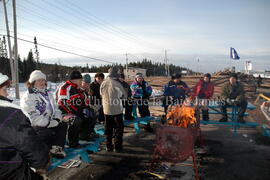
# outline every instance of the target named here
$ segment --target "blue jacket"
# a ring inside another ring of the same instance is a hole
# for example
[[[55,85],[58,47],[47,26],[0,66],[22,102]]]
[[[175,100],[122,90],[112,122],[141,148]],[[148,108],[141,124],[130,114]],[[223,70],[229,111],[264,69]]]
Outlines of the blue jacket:
[[[175,98],[182,98],[184,99],[188,91],[188,87],[186,83],[182,81],[178,82],[180,83],[176,83],[173,81],[171,81],[165,85],[164,88],[164,96],[171,96]],[[180,88],[176,86],[183,86],[183,88]]]

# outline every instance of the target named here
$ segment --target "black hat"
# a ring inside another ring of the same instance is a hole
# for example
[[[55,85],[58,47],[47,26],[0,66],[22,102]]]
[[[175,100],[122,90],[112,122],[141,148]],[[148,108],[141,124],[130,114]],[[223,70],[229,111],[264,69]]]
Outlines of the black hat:
[[[80,72],[78,71],[72,71],[69,78],[70,80],[81,79],[83,78]]]
[[[174,73],[171,77],[171,79],[178,79],[182,77],[181,74],[177,73]]]
[[[233,77],[236,79],[238,79],[238,75],[236,73],[232,73],[231,75],[230,73],[230,78]]]
[[[204,74],[204,77],[209,77],[207,78],[211,79],[211,75],[208,73]]]
[[[141,73],[136,73],[135,78],[143,78],[143,74]]]

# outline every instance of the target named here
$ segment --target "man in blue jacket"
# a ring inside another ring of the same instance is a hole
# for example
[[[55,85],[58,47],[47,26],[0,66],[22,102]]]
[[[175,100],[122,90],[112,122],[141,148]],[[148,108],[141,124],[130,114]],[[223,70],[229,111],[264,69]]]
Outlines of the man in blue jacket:
[[[181,80],[181,74],[176,73],[171,76],[171,80],[165,85],[164,90],[164,94],[163,104],[165,113],[167,113],[168,106],[172,104],[181,104],[185,99],[189,89],[186,83],[182,81]]]

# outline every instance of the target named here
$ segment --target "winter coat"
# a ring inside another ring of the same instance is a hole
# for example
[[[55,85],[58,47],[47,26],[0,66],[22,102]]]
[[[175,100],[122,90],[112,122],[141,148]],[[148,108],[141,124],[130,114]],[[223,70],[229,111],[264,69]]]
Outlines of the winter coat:
[[[127,94],[127,97],[131,97],[132,96],[132,92],[131,91],[130,86],[127,82],[123,81],[124,82],[118,81],[121,83]]]
[[[73,114],[83,119],[84,118],[83,109],[87,107],[88,106],[87,102],[87,96],[82,89],[81,89],[75,84],[70,81],[66,81],[60,88],[58,92],[58,105],[63,114]]]
[[[213,96],[214,92],[214,84],[212,82],[208,82],[208,83],[203,80],[200,80],[196,85],[193,90],[194,96],[196,96],[203,99],[209,99]]]
[[[93,105],[97,104],[99,105],[101,104],[101,100],[102,98],[100,94],[100,86],[101,86],[96,80],[90,84],[90,87],[89,94],[91,97],[91,104]]]
[[[188,87],[186,83],[182,81],[181,81],[177,83],[173,82],[175,81],[171,81],[165,85],[164,90],[164,96],[171,96],[177,99],[179,98],[184,99],[185,99],[186,95],[188,91]],[[182,86],[185,88],[179,88],[176,86]]]
[[[29,166],[38,169],[45,168],[45,167],[49,160],[49,148],[43,143],[39,140],[37,135],[35,131],[31,126],[30,121],[30,116],[22,109],[18,106],[11,103],[11,101],[4,97],[0,96],[0,179],[7,180],[30,180],[29,172],[30,172]]]
[[[233,86],[229,81],[228,83],[226,83],[222,89],[221,98],[225,100],[230,99],[234,99],[238,101],[244,101],[246,100],[245,95],[244,85],[242,83],[238,82]]]
[[[105,115],[118,115],[123,113],[123,110],[122,99],[126,99],[127,97],[126,91],[125,90],[121,84],[120,82],[119,82],[115,79],[108,77],[103,82],[100,87],[100,93],[102,97],[102,101],[103,109]]]
[[[58,108],[52,94],[46,90],[42,91],[37,89],[38,88],[32,88],[28,89],[23,96],[20,101],[20,105],[30,116],[31,121],[31,125],[34,127],[55,127],[59,124],[57,123],[62,120],[62,114],[60,110]]]
[[[131,85],[130,87],[132,92],[132,97],[138,99],[149,99],[149,98],[152,94],[152,88],[146,81],[142,81],[142,83],[140,83],[135,80]]]

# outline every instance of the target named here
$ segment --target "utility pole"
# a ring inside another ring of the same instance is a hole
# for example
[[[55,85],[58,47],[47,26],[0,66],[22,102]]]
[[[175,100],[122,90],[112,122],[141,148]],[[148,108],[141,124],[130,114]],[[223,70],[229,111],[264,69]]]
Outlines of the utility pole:
[[[13,0],[13,13],[14,29],[14,55],[15,75],[16,82],[15,86],[16,94],[16,99],[20,99],[19,92],[19,79],[18,62],[18,52],[17,35],[17,25],[16,8],[16,0]]]
[[[5,19],[6,26],[7,36],[8,45],[9,55],[10,62],[11,76],[13,82],[15,83],[16,80],[15,71],[14,61],[12,55],[13,55],[12,52],[11,43],[10,36],[10,32],[9,28],[8,19],[7,13],[6,4],[5,0],[2,0],[3,2],[4,11]]]
[[[200,58],[198,56],[197,61],[197,73],[199,73],[199,68],[200,68],[199,64],[200,62]]]
[[[3,55],[6,59],[8,57],[7,53],[6,42],[5,36],[3,36]]]

